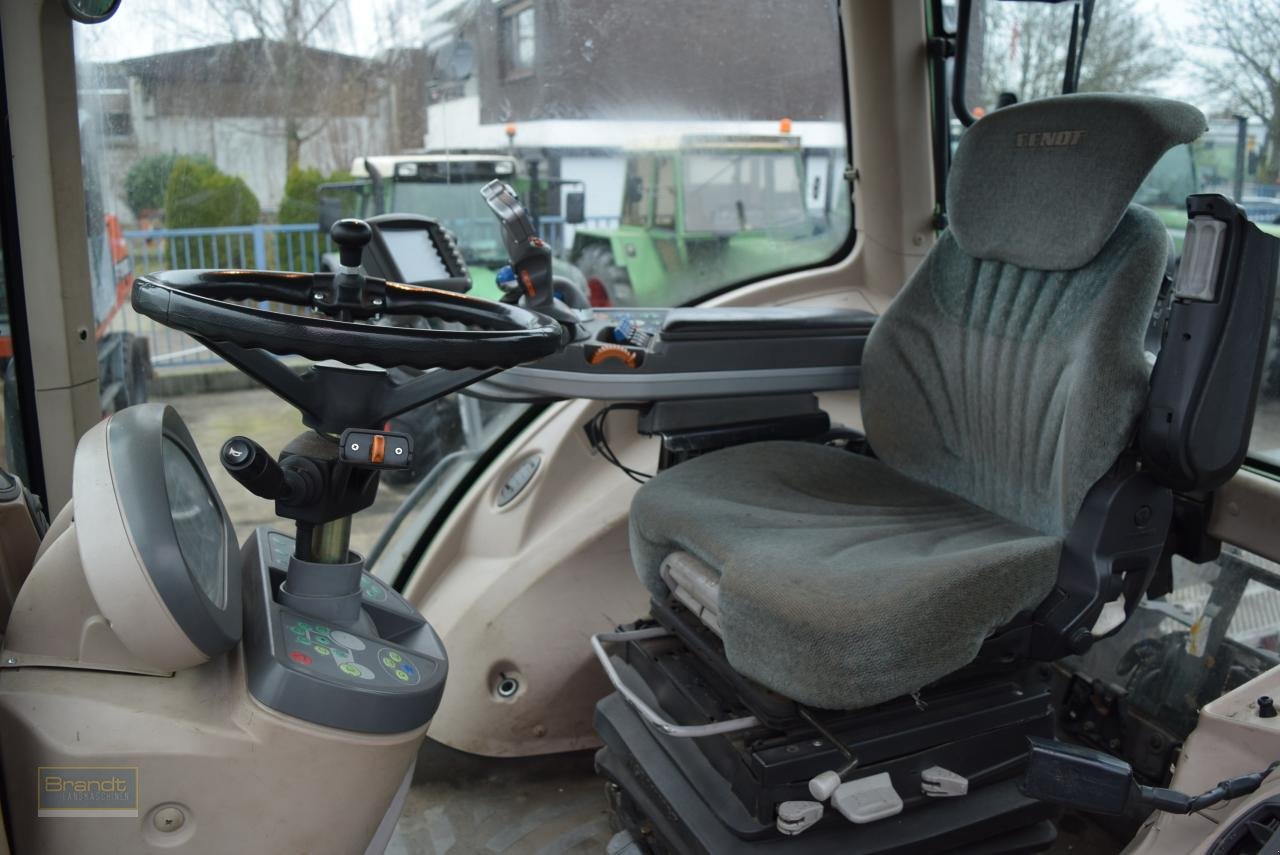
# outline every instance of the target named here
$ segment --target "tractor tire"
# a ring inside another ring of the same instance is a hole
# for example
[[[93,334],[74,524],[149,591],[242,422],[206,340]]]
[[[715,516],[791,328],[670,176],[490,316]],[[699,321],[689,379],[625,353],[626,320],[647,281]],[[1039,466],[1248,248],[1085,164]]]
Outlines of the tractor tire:
[[[1267,346],[1262,379],[1259,395],[1262,400],[1274,400],[1280,397],[1280,314],[1273,315],[1268,346]]]
[[[129,406],[147,402],[149,398],[149,382],[153,375],[148,340],[131,335],[126,352],[126,390]]]
[[[618,265],[610,247],[602,243],[593,243],[586,246],[577,257],[575,264],[586,278],[590,304],[598,308],[636,305],[635,296],[627,271]]]
[[[16,366],[13,358],[9,358],[3,370],[4,432],[4,452],[3,468],[9,473],[18,477],[28,484],[30,483],[26,462],[25,442],[23,434],[16,377]]]
[[[122,367],[123,374],[118,380],[117,390],[111,401],[111,412],[117,412],[133,405],[147,402],[149,397],[149,382],[152,376],[152,368],[147,340],[125,332],[121,337],[120,347],[122,352],[119,363]]]

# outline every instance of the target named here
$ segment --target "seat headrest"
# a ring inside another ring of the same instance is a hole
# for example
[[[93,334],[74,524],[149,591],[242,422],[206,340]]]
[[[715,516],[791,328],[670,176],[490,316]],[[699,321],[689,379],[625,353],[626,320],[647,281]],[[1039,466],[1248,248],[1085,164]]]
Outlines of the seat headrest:
[[[969,255],[1039,270],[1076,270],[1093,259],[1110,237],[1143,179],[1161,156],[1174,145],[1191,142],[1207,130],[1206,118],[1194,106],[1178,101],[1144,96],[1109,94],[1073,94],[1017,104],[988,114],[965,132],[956,151],[947,186],[950,227],[957,244]]]

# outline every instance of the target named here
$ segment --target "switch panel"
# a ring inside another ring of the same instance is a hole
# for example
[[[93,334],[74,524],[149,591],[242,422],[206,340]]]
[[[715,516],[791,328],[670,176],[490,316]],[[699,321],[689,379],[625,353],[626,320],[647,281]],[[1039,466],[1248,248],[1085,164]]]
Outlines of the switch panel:
[[[339,459],[346,463],[366,468],[387,469],[408,469],[412,460],[412,443],[410,437],[405,434],[385,431],[373,431],[365,429],[349,429],[343,432],[340,440]]]

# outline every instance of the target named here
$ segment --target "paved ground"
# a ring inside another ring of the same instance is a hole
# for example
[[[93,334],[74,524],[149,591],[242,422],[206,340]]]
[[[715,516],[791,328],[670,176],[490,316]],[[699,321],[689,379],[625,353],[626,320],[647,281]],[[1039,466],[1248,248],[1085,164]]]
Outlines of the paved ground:
[[[593,775],[591,752],[537,758],[502,760],[473,757],[430,743],[420,757],[414,783],[387,855],[460,855],[472,853],[527,853],[531,855],[558,855],[562,853],[602,853],[612,833],[609,829],[603,783]]]

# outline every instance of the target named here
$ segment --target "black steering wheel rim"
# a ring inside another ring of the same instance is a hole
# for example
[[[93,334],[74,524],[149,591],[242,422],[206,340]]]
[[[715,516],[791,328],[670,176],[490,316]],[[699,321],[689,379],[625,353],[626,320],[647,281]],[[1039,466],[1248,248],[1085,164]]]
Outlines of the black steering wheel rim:
[[[206,342],[221,343],[278,354],[383,367],[503,369],[548,356],[564,345],[565,329],[555,320],[521,307],[442,290],[370,278],[359,300],[344,299],[334,287],[335,275],[246,270],[177,270],[145,274],[134,279],[131,303],[136,312]],[[401,315],[465,323],[468,329],[431,329],[360,323],[381,315]],[[291,314],[235,302],[241,300],[274,302],[317,310],[315,314]]]

